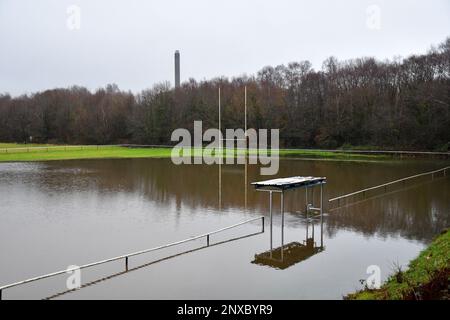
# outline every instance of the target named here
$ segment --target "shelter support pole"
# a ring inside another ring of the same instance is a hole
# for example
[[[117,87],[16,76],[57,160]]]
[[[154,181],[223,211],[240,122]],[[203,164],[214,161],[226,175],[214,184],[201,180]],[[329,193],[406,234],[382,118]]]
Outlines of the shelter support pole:
[[[323,211],[323,184],[321,184],[320,187],[320,215],[322,219]]]
[[[307,218],[308,214],[308,207],[309,203],[308,198],[308,187],[305,187],[305,213]]]
[[[272,255],[273,245],[273,220],[272,207],[273,197],[273,193],[271,190],[269,193],[269,205],[270,223],[270,249]]]
[[[323,249],[323,184],[321,184],[320,197],[320,214],[321,232],[321,249]]]
[[[283,260],[284,239],[284,190],[281,194],[281,200],[280,198],[281,206],[281,259]]]

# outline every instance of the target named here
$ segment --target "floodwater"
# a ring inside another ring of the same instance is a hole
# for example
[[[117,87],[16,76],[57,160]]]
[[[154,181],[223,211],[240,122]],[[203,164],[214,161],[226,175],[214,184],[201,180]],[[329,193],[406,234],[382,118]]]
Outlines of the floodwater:
[[[324,190],[325,214],[322,221],[316,217],[305,218],[305,190],[301,189],[285,193],[285,241],[284,260],[280,262],[281,221],[279,195],[274,194],[273,257],[269,256],[270,243],[268,193],[254,191],[249,182],[269,179],[259,176],[259,166],[227,165],[221,166],[221,186],[219,190],[219,169],[217,165],[173,165],[170,159],[134,159],[130,160],[93,160],[0,164],[0,285],[108,258],[181,240],[265,215],[265,230],[261,233],[261,221],[255,221],[211,236],[209,248],[204,238],[178,246],[130,258],[128,272],[124,272],[124,260],[81,270],[82,289],[67,293],[67,274],[4,290],[3,299],[192,299],[341,299],[343,295],[361,288],[360,280],[368,277],[367,268],[372,265],[380,266],[382,281],[399,265],[405,266],[450,222],[450,177],[422,178],[407,184],[355,198],[342,208],[327,205],[329,198],[411,175],[444,167],[447,163],[437,160],[373,162],[307,160],[281,160],[278,177],[300,175],[328,177]],[[319,193],[314,191],[314,200],[317,207]]]

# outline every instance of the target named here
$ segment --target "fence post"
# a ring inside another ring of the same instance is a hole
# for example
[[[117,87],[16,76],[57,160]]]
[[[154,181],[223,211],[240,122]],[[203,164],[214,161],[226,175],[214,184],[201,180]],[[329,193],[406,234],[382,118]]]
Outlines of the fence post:
[[[207,238],[207,246],[211,245],[210,244],[210,236],[208,233]]]
[[[265,231],[264,228],[265,230],[265,218],[266,217],[262,216],[262,233],[266,232]]]

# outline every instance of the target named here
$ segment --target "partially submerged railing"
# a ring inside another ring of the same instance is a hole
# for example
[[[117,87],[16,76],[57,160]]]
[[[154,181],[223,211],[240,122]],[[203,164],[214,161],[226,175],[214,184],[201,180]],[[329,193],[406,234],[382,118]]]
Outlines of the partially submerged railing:
[[[95,262],[76,267],[47,274],[9,284],[8,285],[0,286],[0,301],[2,298],[2,291],[6,289],[32,282],[75,271],[115,261],[125,259],[125,269],[128,270],[128,258],[134,256],[140,255],[151,252],[171,247],[203,238],[206,238],[207,246],[211,245],[210,244],[210,235],[216,234],[257,220],[261,220],[261,225],[262,227],[261,232],[264,232],[264,215],[256,218],[250,219],[227,227],[203,234],[179,241],[164,245],[131,253]]]
[[[434,175],[443,172],[443,175],[446,176],[446,171],[450,169],[450,167],[446,167],[444,168],[424,173],[418,174],[404,178],[393,181],[372,187],[364,189],[347,194],[327,200],[331,203],[337,201],[339,206],[341,200],[350,197],[360,194],[364,194],[366,192],[382,188],[385,188],[385,192],[388,186],[399,183],[408,181],[409,180],[424,176],[431,175],[434,179]]]

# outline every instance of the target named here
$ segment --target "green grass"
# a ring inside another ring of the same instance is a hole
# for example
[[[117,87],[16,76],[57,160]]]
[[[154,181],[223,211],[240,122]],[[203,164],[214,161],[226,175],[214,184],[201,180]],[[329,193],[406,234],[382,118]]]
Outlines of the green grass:
[[[387,280],[385,284],[378,290],[374,290],[366,289],[353,294],[348,295],[346,299],[365,300],[400,300],[408,298],[415,292],[419,292],[430,285],[434,281],[437,274],[447,274],[450,267],[450,230],[447,231],[435,239],[426,249],[421,252],[417,258],[411,261],[407,270],[403,271],[399,270]]]
[[[165,148],[153,148],[149,149],[117,147],[90,147],[83,146],[85,147],[73,148],[53,148],[37,150],[30,150],[32,151],[23,150],[15,152],[10,150],[6,154],[0,149],[0,162],[36,161],[68,160],[73,159],[95,159],[126,158],[142,158],[159,157],[161,158],[170,157],[171,149]]]
[[[337,149],[345,150],[349,150],[368,151],[381,150],[383,149],[378,146],[366,145],[359,145],[355,146],[348,144],[344,144],[344,145]]]
[[[116,158],[167,158],[171,157],[172,148],[132,148],[116,146],[67,146],[45,145],[28,145],[0,143],[0,162],[37,161],[65,160],[74,159],[99,159],[103,158],[107,159]],[[370,155],[322,151],[318,150],[280,150],[279,157],[294,158],[315,158],[361,160],[377,160],[389,158],[381,155]],[[244,151],[239,150],[228,156],[234,156],[238,153],[242,154]],[[254,155],[258,152],[250,149],[249,154]],[[189,156],[190,152],[188,151],[184,156]],[[31,147],[42,147],[36,149]]]

